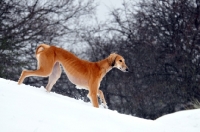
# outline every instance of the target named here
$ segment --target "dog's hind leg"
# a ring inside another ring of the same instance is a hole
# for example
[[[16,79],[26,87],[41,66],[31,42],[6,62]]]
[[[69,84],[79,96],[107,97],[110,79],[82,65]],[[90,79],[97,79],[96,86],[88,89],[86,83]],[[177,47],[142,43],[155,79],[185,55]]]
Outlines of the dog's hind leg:
[[[39,69],[34,71],[28,70],[29,71],[26,70],[22,71],[22,73],[19,79],[18,83],[19,85],[23,82],[26,77],[35,76],[46,77],[50,75],[51,71],[51,69],[45,69],[41,68]]]
[[[49,77],[48,83],[46,87],[46,89],[49,93],[50,92],[53,86],[60,77],[61,73],[61,70],[59,62],[56,62],[53,68],[51,75]]]
[[[21,84],[27,76],[28,77],[33,76],[46,77],[50,75],[52,71],[52,69],[55,63],[54,61],[54,57],[51,52],[47,54],[46,53],[42,53],[36,57],[38,62],[38,69],[33,71],[31,70],[27,71],[27,70],[22,71],[22,73],[19,79],[18,84]]]
[[[104,106],[104,108],[108,108],[106,101],[104,97],[104,95],[102,91],[100,90],[98,90],[98,95],[100,98],[101,102],[103,102]]]

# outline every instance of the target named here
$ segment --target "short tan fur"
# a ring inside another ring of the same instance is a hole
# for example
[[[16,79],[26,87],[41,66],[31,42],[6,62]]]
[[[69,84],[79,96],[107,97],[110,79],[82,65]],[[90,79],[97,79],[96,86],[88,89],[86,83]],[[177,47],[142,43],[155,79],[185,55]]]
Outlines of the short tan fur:
[[[125,61],[123,57],[115,53],[110,54],[107,58],[104,59],[97,62],[92,62],[80,59],[76,56],[68,51],[58,47],[45,44],[42,44],[37,47],[36,52],[36,56],[38,64],[38,69],[33,71],[31,70],[23,70],[19,79],[18,84],[22,83],[26,77],[34,76],[45,77],[49,76],[49,80],[46,89],[49,93],[50,92],[53,86],[60,77],[61,73],[60,63],[62,65],[67,76],[70,81],[78,87],[76,88],[83,88],[89,90],[89,92],[88,96],[90,99],[94,107],[99,107],[98,100],[97,96],[99,96],[104,105],[104,107],[108,107],[107,106],[103,93],[99,88],[102,79],[106,74],[108,72],[114,67],[119,69],[122,71],[126,72],[128,71],[128,67],[126,66]]]

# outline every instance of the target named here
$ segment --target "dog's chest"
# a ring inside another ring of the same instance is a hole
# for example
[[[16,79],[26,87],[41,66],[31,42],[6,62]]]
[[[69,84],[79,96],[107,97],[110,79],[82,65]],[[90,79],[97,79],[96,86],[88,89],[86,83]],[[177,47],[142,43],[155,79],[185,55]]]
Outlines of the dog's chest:
[[[75,84],[78,89],[87,89],[88,85],[88,81],[82,77],[80,76],[76,76],[66,72],[68,79],[74,84]]]

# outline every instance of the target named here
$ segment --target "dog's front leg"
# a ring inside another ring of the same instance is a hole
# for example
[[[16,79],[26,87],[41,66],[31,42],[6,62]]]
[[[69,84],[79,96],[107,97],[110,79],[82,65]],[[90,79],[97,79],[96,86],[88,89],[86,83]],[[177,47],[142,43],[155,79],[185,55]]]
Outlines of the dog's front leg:
[[[97,93],[89,92],[88,96],[90,100],[94,107],[99,108],[98,100],[97,95]]]
[[[103,104],[104,108],[106,108],[107,110],[108,107],[105,99],[104,96],[103,92],[100,90],[98,90],[98,96],[100,97],[101,101],[102,103],[103,101],[104,106]]]
[[[97,92],[98,88],[98,83],[94,81],[93,83],[90,83],[88,96],[90,100],[94,107],[100,108],[99,107],[98,100]]]

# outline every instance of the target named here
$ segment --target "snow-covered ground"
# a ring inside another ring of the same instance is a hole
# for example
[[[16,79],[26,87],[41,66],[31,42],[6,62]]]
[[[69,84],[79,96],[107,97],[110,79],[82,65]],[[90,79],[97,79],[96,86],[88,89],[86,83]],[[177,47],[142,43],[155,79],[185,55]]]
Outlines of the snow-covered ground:
[[[17,82],[6,80],[0,78],[0,131],[3,132],[75,132],[79,131],[86,132],[143,132],[200,132],[200,110],[191,110],[179,112],[172,114],[164,116],[156,120],[148,120],[126,115],[120,114],[118,112],[105,109],[101,108],[97,109],[92,107],[91,103],[86,103],[80,100],[76,100],[71,98],[54,93],[47,93],[43,87],[39,88],[35,88],[31,86],[23,85],[17,85]]]

